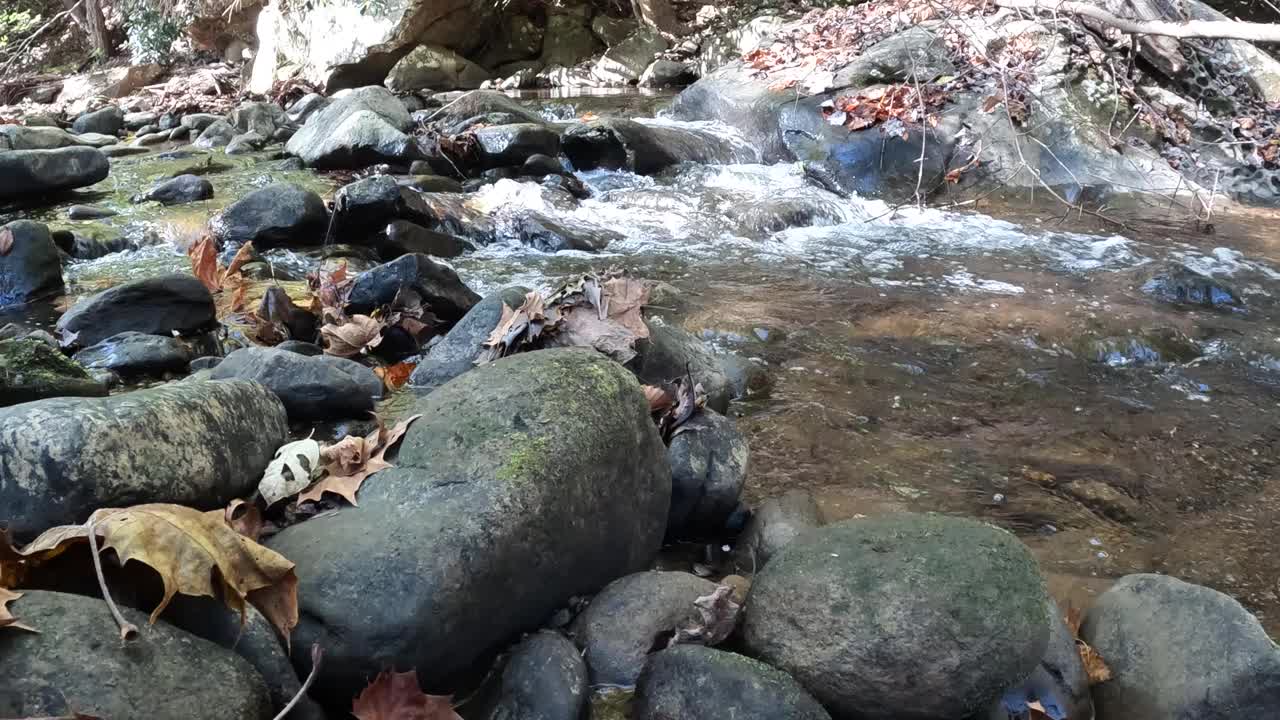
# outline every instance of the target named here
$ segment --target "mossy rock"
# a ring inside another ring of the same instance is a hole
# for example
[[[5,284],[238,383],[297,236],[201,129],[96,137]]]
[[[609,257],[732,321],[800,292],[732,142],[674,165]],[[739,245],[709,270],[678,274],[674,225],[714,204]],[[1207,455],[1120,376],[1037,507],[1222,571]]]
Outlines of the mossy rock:
[[[42,341],[33,339],[0,340],[0,407],[54,397],[69,396],[98,397],[107,395],[106,386],[92,379],[82,367]]]

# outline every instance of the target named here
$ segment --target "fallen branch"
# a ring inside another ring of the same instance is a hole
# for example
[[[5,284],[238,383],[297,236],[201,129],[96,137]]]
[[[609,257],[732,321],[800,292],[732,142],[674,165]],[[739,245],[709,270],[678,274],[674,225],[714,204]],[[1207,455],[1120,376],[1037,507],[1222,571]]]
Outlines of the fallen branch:
[[[1183,39],[1199,38],[1210,39],[1228,39],[1280,44],[1280,24],[1242,22],[1238,21],[1213,21],[1195,20],[1183,22],[1161,21],[1136,21],[1119,17],[1095,5],[1071,0],[995,0],[998,6],[1013,9],[1062,12],[1091,18],[1129,34],[1162,36]]]
[[[60,19],[69,16],[75,19],[74,13],[82,4],[82,0],[78,0],[74,5],[64,11],[57,13],[27,37],[18,43],[12,46],[12,50],[8,52],[9,58],[0,67],[0,72],[7,72],[12,64],[22,55],[36,38]]]

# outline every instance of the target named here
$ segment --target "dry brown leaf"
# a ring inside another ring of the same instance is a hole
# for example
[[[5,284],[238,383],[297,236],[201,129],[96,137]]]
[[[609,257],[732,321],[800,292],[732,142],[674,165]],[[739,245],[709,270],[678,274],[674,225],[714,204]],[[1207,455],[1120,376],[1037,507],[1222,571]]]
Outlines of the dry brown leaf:
[[[221,287],[218,275],[217,254],[213,237],[206,234],[188,248],[187,253],[191,263],[193,273],[210,292],[215,292]]]
[[[358,505],[356,498],[358,490],[367,478],[379,471],[393,467],[385,458],[385,454],[397,444],[412,423],[422,416],[414,415],[398,423],[390,429],[386,428],[379,418],[378,427],[368,437],[348,436],[341,441],[322,450],[321,459],[326,475],[299,495],[297,502],[319,501],[325,492],[336,494],[344,498],[353,505]]]
[[[37,632],[34,629],[19,622],[17,618],[10,613],[6,606],[9,603],[22,597],[22,593],[14,592],[10,590],[0,587],[0,629],[7,627],[33,632]]]
[[[642,388],[649,405],[650,413],[659,413],[668,409],[674,404],[674,400],[666,390],[660,387],[645,384]]]
[[[259,540],[264,526],[264,521],[260,509],[255,505],[240,499],[233,499],[223,511],[224,521],[236,532],[256,542]]]
[[[406,384],[416,367],[415,363],[402,362],[390,366],[375,368],[374,372],[383,382],[388,391],[393,391],[397,390]]]
[[[0,256],[5,256],[10,252],[14,244],[14,236],[12,230],[8,228],[0,228]]]
[[[638,336],[633,331],[610,318],[602,320],[598,317],[596,308],[586,304],[579,304],[562,309],[556,335],[549,342],[556,346],[572,346],[593,348],[622,364],[630,362],[637,354],[634,346]]]
[[[377,346],[381,341],[382,324],[374,318],[364,315],[354,315],[343,325],[327,324],[321,328],[321,333],[326,341],[325,353],[346,358],[354,357]]]
[[[252,240],[243,244],[237,251],[223,275],[221,280],[222,284],[226,283],[228,277],[240,274],[242,266],[252,258],[254,250]]]
[[[452,708],[450,696],[434,696],[423,693],[419,686],[415,669],[404,673],[385,671],[379,674],[360,694],[353,702],[352,713],[358,720],[463,720]]]
[[[1090,685],[1106,682],[1112,678],[1112,672],[1098,652],[1094,649],[1079,636],[1080,630],[1083,620],[1083,612],[1076,608],[1070,606],[1065,613],[1065,622],[1074,637],[1077,649],[1088,677]]]
[[[88,541],[88,527],[92,523],[104,549],[114,549],[122,564],[134,559],[154,569],[163,581],[165,596],[150,616],[153,623],[176,594],[221,597],[230,608],[240,613],[243,621],[246,602],[257,608],[286,639],[298,621],[297,582],[292,561],[236,532],[226,522],[221,512],[206,513],[179,505],[150,504],[124,508],[106,508],[95,511],[85,525],[62,526],[49,529],[19,551],[0,551],[0,558],[16,556],[33,566],[60,554],[71,545]]]
[[[737,625],[742,606],[732,600],[733,588],[727,585],[719,585],[711,594],[697,598],[694,603],[700,617],[691,623],[677,628],[667,647],[683,643],[691,643],[709,646],[717,645],[729,637]]]
[[[641,339],[649,337],[649,330],[642,317],[642,309],[649,301],[651,289],[647,282],[624,276],[610,279],[603,283],[602,301],[604,305],[604,317],[611,319],[634,333],[636,337]]]

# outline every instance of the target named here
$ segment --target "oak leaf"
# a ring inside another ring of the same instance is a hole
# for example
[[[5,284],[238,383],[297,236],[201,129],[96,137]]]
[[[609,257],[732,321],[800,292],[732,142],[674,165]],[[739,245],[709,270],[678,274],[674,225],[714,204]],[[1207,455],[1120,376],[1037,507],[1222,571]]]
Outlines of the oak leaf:
[[[326,342],[325,353],[346,358],[354,357],[375,347],[381,342],[382,324],[374,318],[364,315],[355,315],[342,325],[330,323],[323,326],[320,331]]]
[[[353,702],[352,713],[358,720],[463,720],[452,708],[450,696],[427,695],[420,689],[415,669],[404,673],[385,671],[379,674],[360,694]]]
[[[6,607],[7,603],[19,599],[23,594],[0,587],[0,629],[7,627],[35,632],[33,628],[20,623],[17,618],[12,615]]]
[[[217,254],[213,237],[206,234],[188,248],[187,253],[191,263],[193,274],[211,292],[219,291],[220,283],[218,275]]]
[[[642,389],[648,402],[651,413],[662,413],[674,405],[674,400],[670,394],[663,388],[651,385],[644,385]]]
[[[0,558],[7,562],[15,558],[32,567],[63,553],[69,546],[88,541],[88,529],[92,525],[103,549],[113,549],[122,564],[135,560],[149,566],[161,576],[165,595],[149,618],[154,623],[176,594],[219,597],[244,620],[246,603],[258,609],[287,640],[298,621],[297,582],[293,562],[234,531],[219,515],[172,504],[148,504],[125,508],[106,508],[95,511],[85,524],[50,528],[20,550],[8,546],[7,537],[0,534]]]
[[[257,487],[268,507],[305,489],[319,472],[321,450],[318,442],[308,438],[281,446],[276,452],[274,459],[269,463]]]

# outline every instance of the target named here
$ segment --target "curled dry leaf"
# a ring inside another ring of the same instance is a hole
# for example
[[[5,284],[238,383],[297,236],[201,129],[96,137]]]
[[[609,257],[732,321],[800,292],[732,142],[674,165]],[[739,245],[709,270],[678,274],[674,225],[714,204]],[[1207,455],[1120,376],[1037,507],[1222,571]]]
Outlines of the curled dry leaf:
[[[37,632],[32,628],[22,624],[9,611],[6,606],[9,603],[22,597],[22,593],[14,592],[10,590],[0,587],[0,629],[8,627],[33,632]]]
[[[385,671],[379,674],[360,694],[353,702],[352,713],[358,720],[463,720],[452,708],[450,696],[426,695],[420,688],[415,669],[404,673]]]
[[[15,242],[13,232],[8,228],[0,228],[0,256],[5,256],[10,252]]]
[[[239,275],[243,265],[251,260],[254,252],[253,242],[250,241],[243,244],[236,252],[222,277],[221,284],[225,285],[229,277],[235,275]]]
[[[165,596],[150,616],[153,624],[175,595],[219,597],[244,620],[246,603],[255,606],[287,640],[298,621],[297,584],[293,562],[245,537],[229,527],[219,512],[208,513],[173,504],[149,504],[125,508],[106,508],[95,511],[86,524],[55,527],[44,532],[21,550],[8,546],[8,538],[0,535],[0,562],[17,561],[32,567],[61,554],[70,546],[88,541],[88,526],[93,525],[103,549],[113,549],[122,564],[135,560],[152,568],[161,576]]]
[[[375,374],[383,381],[384,385],[388,391],[394,391],[404,386],[408,381],[413,372],[416,367],[416,363],[401,362],[390,366],[374,368]]]
[[[1083,614],[1078,608],[1070,607],[1065,614],[1065,621],[1075,640],[1076,647],[1088,676],[1090,685],[1099,684],[1112,679],[1112,672],[1099,653],[1080,637],[1080,628],[1083,621]]]
[[[719,585],[711,594],[697,598],[694,603],[699,615],[698,621],[677,629],[668,646],[684,643],[690,643],[714,646],[726,640],[736,627],[742,607],[732,599],[733,588],[726,585]]]
[[[655,414],[662,413],[672,407],[675,402],[671,395],[663,388],[651,385],[644,385],[642,388],[649,405],[651,414]]]
[[[220,284],[218,273],[217,254],[214,240],[211,235],[205,234],[188,248],[187,253],[191,263],[193,273],[210,292],[215,292],[219,290]]]
[[[385,459],[385,454],[397,444],[412,423],[422,416],[415,415],[401,421],[388,430],[379,418],[377,428],[366,437],[348,436],[338,443],[324,449],[321,456],[324,466],[325,476],[299,496],[298,502],[319,501],[325,492],[336,494],[344,498],[353,505],[357,505],[357,492],[368,477],[381,470],[394,466]]]
[[[233,499],[223,511],[223,519],[233,530],[255,542],[259,541],[264,525],[264,520],[260,509],[255,505],[240,499]]]
[[[320,469],[320,445],[315,441],[308,438],[281,446],[277,451],[273,460],[268,465],[258,486],[259,492],[268,506],[295,495],[309,485]]]
[[[374,318],[363,315],[354,315],[344,324],[339,325],[330,323],[323,326],[320,331],[326,342],[325,353],[349,359],[377,346],[381,341],[382,324]]]

